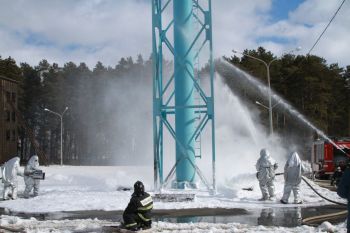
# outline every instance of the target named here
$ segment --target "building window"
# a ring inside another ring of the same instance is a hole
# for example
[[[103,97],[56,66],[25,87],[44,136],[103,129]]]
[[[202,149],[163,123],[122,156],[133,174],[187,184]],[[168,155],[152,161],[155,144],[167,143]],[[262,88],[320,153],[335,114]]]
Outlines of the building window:
[[[11,98],[11,93],[7,91],[6,92],[6,101],[9,102],[10,102]]]
[[[6,140],[9,141],[10,139],[10,130],[6,130]]]
[[[15,122],[16,120],[16,114],[13,110],[12,115],[12,121]]]
[[[16,141],[16,131],[14,130],[12,130],[12,141]]]
[[[7,110],[6,111],[5,120],[9,122],[11,118],[11,112]]]
[[[16,103],[16,93],[13,92],[12,95],[12,102],[15,103]]]

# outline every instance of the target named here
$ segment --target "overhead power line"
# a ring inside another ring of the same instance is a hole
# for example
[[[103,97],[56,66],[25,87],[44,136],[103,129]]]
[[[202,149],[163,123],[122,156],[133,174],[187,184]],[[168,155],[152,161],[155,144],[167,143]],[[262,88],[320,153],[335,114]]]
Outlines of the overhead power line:
[[[327,29],[333,20],[336,16],[346,0],[343,0],[341,4],[333,16],[330,20],[326,27],[325,28],[316,41],[313,45],[312,47],[309,51],[307,55],[309,55],[314,48],[317,44]]]

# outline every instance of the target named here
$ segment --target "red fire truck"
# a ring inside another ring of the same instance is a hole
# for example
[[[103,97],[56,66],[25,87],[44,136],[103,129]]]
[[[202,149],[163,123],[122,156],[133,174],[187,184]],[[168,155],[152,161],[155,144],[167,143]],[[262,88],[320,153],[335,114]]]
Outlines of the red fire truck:
[[[339,166],[344,170],[348,159],[350,158],[350,138],[338,138],[333,140],[334,144],[327,140],[318,140],[313,143],[312,150],[312,157],[311,157],[314,170],[319,177],[328,177],[334,173],[335,169]]]

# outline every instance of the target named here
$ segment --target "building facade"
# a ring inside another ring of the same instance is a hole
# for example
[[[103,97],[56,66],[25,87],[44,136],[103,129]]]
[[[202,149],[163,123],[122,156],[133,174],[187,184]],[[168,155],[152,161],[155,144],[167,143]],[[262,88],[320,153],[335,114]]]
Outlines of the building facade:
[[[17,155],[18,149],[18,120],[16,115],[16,111],[12,108],[18,108],[18,94],[19,86],[17,81],[8,78],[0,75],[0,164],[4,163],[11,158]]]

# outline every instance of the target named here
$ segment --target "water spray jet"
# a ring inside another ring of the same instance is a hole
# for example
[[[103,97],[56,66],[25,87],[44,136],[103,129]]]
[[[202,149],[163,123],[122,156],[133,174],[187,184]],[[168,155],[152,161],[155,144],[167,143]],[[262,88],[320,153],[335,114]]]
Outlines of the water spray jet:
[[[345,151],[341,148],[330,138],[321,130],[319,129],[308,120],[298,111],[291,105],[281,97],[271,90],[271,98],[281,107],[285,110],[286,110],[292,115],[305,125],[312,129],[319,135],[326,140],[327,140],[336,148],[346,155],[349,156]],[[261,94],[266,98],[267,97],[266,93],[268,93],[268,88],[264,84],[260,82],[255,78],[251,75],[242,70],[230,63],[224,60],[225,61],[220,61],[220,64],[218,62],[217,64],[219,67],[222,63],[225,67],[225,68],[230,70],[230,73],[234,73],[236,78],[237,77],[244,79],[243,78],[258,89]]]

